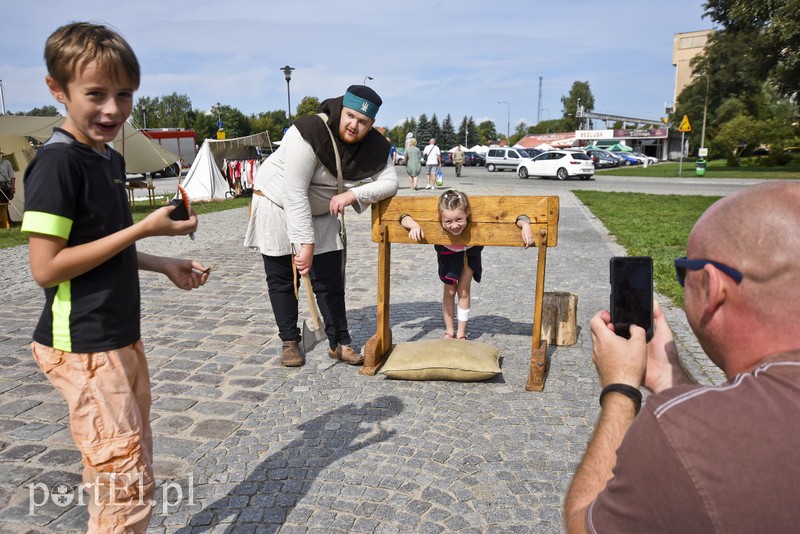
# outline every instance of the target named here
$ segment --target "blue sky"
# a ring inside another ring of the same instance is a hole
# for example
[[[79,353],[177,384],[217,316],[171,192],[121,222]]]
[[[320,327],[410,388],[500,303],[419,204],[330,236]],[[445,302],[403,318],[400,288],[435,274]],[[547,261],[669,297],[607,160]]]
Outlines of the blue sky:
[[[537,122],[540,75],[542,80],[542,120],[558,118],[563,114],[560,98],[568,93],[574,81],[589,81],[598,112],[656,119],[662,115],[665,102],[672,100],[675,73],[671,58],[674,33],[712,28],[711,21],[702,18],[703,2],[696,0],[653,1],[645,0],[490,2],[471,0],[452,1],[304,0],[153,1],[41,0],[13,3],[13,8],[4,9],[0,37],[0,77],[3,81],[6,108],[13,113],[55,103],[44,86],[45,67],[42,56],[45,39],[57,26],[80,19],[112,25],[132,44],[142,66],[143,80],[137,96],[157,97],[175,92],[188,95],[194,108],[208,111],[217,101],[248,114],[287,108],[287,89],[281,67],[287,64],[295,68],[291,82],[292,108],[305,96],[324,98],[341,95],[349,85],[362,83],[365,79],[385,100],[377,118],[377,125],[392,127],[408,117],[435,113],[440,121],[449,113],[457,125],[465,114],[476,121],[493,120],[499,132],[505,132],[510,113],[511,131],[520,120],[531,126]]]

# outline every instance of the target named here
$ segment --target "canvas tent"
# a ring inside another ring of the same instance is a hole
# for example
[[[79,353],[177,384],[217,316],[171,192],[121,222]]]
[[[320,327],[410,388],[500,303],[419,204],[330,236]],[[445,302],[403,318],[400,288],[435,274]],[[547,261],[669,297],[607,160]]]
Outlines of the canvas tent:
[[[194,201],[204,201],[218,199],[224,199],[231,187],[221,172],[224,159],[254,159],[259,158],[263,147],[271,147],[268,132],[226,140],[220,140],[206,139],[200,149],[182,184],[190,199]]]
[[[24,185],[22,179],[26,168],[36,154],[27,137],[43,142],[49,138],[54,127],[61,126],[65,117],[41,117],[0,115],[0,146],[5,154],[11,154],[15,163],[16,193],[9,210],[12,221],[20,221],[24,208]],[[132,125],[125,123],[112,144],[115,149],[124,155],[126,166],[126,172],[135,174],[158,171],[180,160],[179,156],[150,140]]]

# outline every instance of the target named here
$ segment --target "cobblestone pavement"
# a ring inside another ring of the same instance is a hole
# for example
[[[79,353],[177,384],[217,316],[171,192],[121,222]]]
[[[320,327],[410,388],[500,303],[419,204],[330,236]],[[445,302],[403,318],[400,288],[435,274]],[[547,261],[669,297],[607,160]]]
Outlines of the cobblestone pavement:
[[[484,383],[412,382],[359,375],[358,369],[327,358],[324,341],[311,351],[303,368],[283,368],[278,364],[279,340],[268,300],[260,256],[241,247],[247,213],[242,209],[204,215],[194,243],[187,238],[153,238],[140,242],[138,249],[152,253],[191,256],[217,267],[205,288],[183,293],[158,274],[142,273],[143,331],[153,382],[153,420],[158,488],[151,532],[362,532],[366,533],[505,532],[562,532],[561,503],[574,469],[583,452],[598,410],[598,383],[591,359],[587,320],[608,302],[608,258],[622,251],[568,189],[577,183],[510,180],[467,168],[458,181],[447,168],[447,182],[471,194],[514,195],[559,194],[562,203],[558,246],[548,252],[546,289],[577,293],[580,331],[575,346],[549,348],[552,362],[544,393],[527,392],[536,251],[501,247],[484,249],[484,280],[474,287],[470,336],[500,348],[503,374]],[[34,364],[28,344],[43,302],[41,291],[29,278],[26,246],[0,251],[4,294],[0,320],[0,532],[82,532],[87,512],[76,500],[64,506],[49,489],[80,484],[80,456],[71,442],[66,405]],[[395,342],[442,337],[441,293],[432,246],[395,245],[392,252],[391,317]],[[361,347],[376,329],[376,248],[369,235],[370,215],[348,216],[348,315],[355,344]],[[720,381],[722,375],[705,360],[680,311],[666,305],[687,366],[702,382]],[[437,192],[408,190],[404,169],[400,167],[401,195],[431,195]]]

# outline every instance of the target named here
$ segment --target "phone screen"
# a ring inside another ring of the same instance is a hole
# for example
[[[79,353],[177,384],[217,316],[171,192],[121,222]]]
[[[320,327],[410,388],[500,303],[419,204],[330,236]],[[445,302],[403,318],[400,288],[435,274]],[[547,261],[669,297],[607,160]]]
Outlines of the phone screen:
[[[648,342],[653,334],[653,262],[651,257],[642,256],[638,257],[611,257],[610,264],[611,298],[610,307],[611,318],[616,334],[626,338],[630,338],[630,325],[635,324],[645,329]]]

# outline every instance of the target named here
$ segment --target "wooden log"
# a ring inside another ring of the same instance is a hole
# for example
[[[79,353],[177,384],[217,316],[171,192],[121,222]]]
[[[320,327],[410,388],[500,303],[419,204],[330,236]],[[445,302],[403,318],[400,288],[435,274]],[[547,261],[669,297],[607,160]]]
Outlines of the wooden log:
[[[561,346],[574,345],[577,340],[577,306],[578,296],[573,293],[561,291],[554,291],[550,292],[544,292],[541,335],[543,340],[552,345]]]
[[[4,229],[10,229],[10,219],[8,207],[10,205],[7,203],[0,203],[0,227]]]

